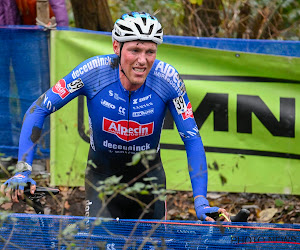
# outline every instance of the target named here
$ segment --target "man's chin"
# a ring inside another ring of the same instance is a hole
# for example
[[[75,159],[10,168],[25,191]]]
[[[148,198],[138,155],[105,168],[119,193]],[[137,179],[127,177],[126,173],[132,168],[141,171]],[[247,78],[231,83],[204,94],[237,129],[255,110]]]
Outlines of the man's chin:
[[[144,84],[145,80],[146,79],[140,79],[138,80],[134,79],[134,80],[130,82],[134,85],[140,85]]]

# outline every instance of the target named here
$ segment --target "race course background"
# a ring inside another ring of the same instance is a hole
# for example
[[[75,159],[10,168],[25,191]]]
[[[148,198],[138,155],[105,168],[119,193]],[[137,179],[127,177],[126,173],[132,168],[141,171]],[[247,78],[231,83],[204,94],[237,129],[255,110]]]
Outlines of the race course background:
[[[299,55],[293,56],[265,55],[266,49],[252,53],[169,44],[162,44],[158,50],[158,58],[174,66],[180,73],[184,80],[207,155],[209,176],[208,191],[300,194],[300,184],[296,177],[300,175],[300,154],[299,150],[300,142],[299,106],[300,90]],[[74,100],[51,116],[51,181],[53,185],[82,186],[84,174],[89,146],[87,111],[83,97]],[[99,32],[88,32],[65,30],[51,31],[51,84],[53,85],[82,61],[92,56],[113,53],[111,38]],[[168,113],[161,138],[162,157],[167,176],[167,188],[178,190],[191,190],[186,158],[185,150],[172,119]],[[268,42],[261,41],[261,48],[268,48]],[[286,48],[282,47],[282,54]]]

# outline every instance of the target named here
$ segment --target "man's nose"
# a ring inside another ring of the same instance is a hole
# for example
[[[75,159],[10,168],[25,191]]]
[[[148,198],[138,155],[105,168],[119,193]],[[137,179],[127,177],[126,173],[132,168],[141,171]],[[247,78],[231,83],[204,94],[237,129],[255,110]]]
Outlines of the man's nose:
[[[146,57],[145,53],[140,53],[138,57],[138,63],[143,65],[146,64]]]

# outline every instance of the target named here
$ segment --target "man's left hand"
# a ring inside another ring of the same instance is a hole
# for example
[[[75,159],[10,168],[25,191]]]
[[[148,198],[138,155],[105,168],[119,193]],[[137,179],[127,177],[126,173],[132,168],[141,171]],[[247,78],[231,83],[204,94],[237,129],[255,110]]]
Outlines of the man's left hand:
[[[225,217],[223,216],[220,217],[221,220],[225,220],[230,221],[230,217],[228,213],[225,209],[217,207],[210,207],[209,204],[208,200],[203,196],[198,196],[200,197],[196,197],[195,202],[194,200],[196,214],[198,218],[198,219],[208,221],[214,222],[215,220],[212,218],[206,215],[207,214],[214,213],[218,212],[217,213],[225,215]]]

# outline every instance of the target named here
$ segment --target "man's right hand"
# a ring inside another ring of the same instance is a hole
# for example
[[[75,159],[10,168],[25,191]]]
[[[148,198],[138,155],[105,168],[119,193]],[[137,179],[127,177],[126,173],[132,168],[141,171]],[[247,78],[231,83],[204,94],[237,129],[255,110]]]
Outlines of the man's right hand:
[[[30,183],[30,193],[33,195],[36,189],[36,183],[31,177],[30,179],[31,171],[27,170],[22,172],[18,172],[12,177],[4,183],[1,186],[1,193],[4,194],[10,199],[14,202],[19,202],[19,199],[23,200],[24,198],[24,187],[28,184],[26,183]]]

